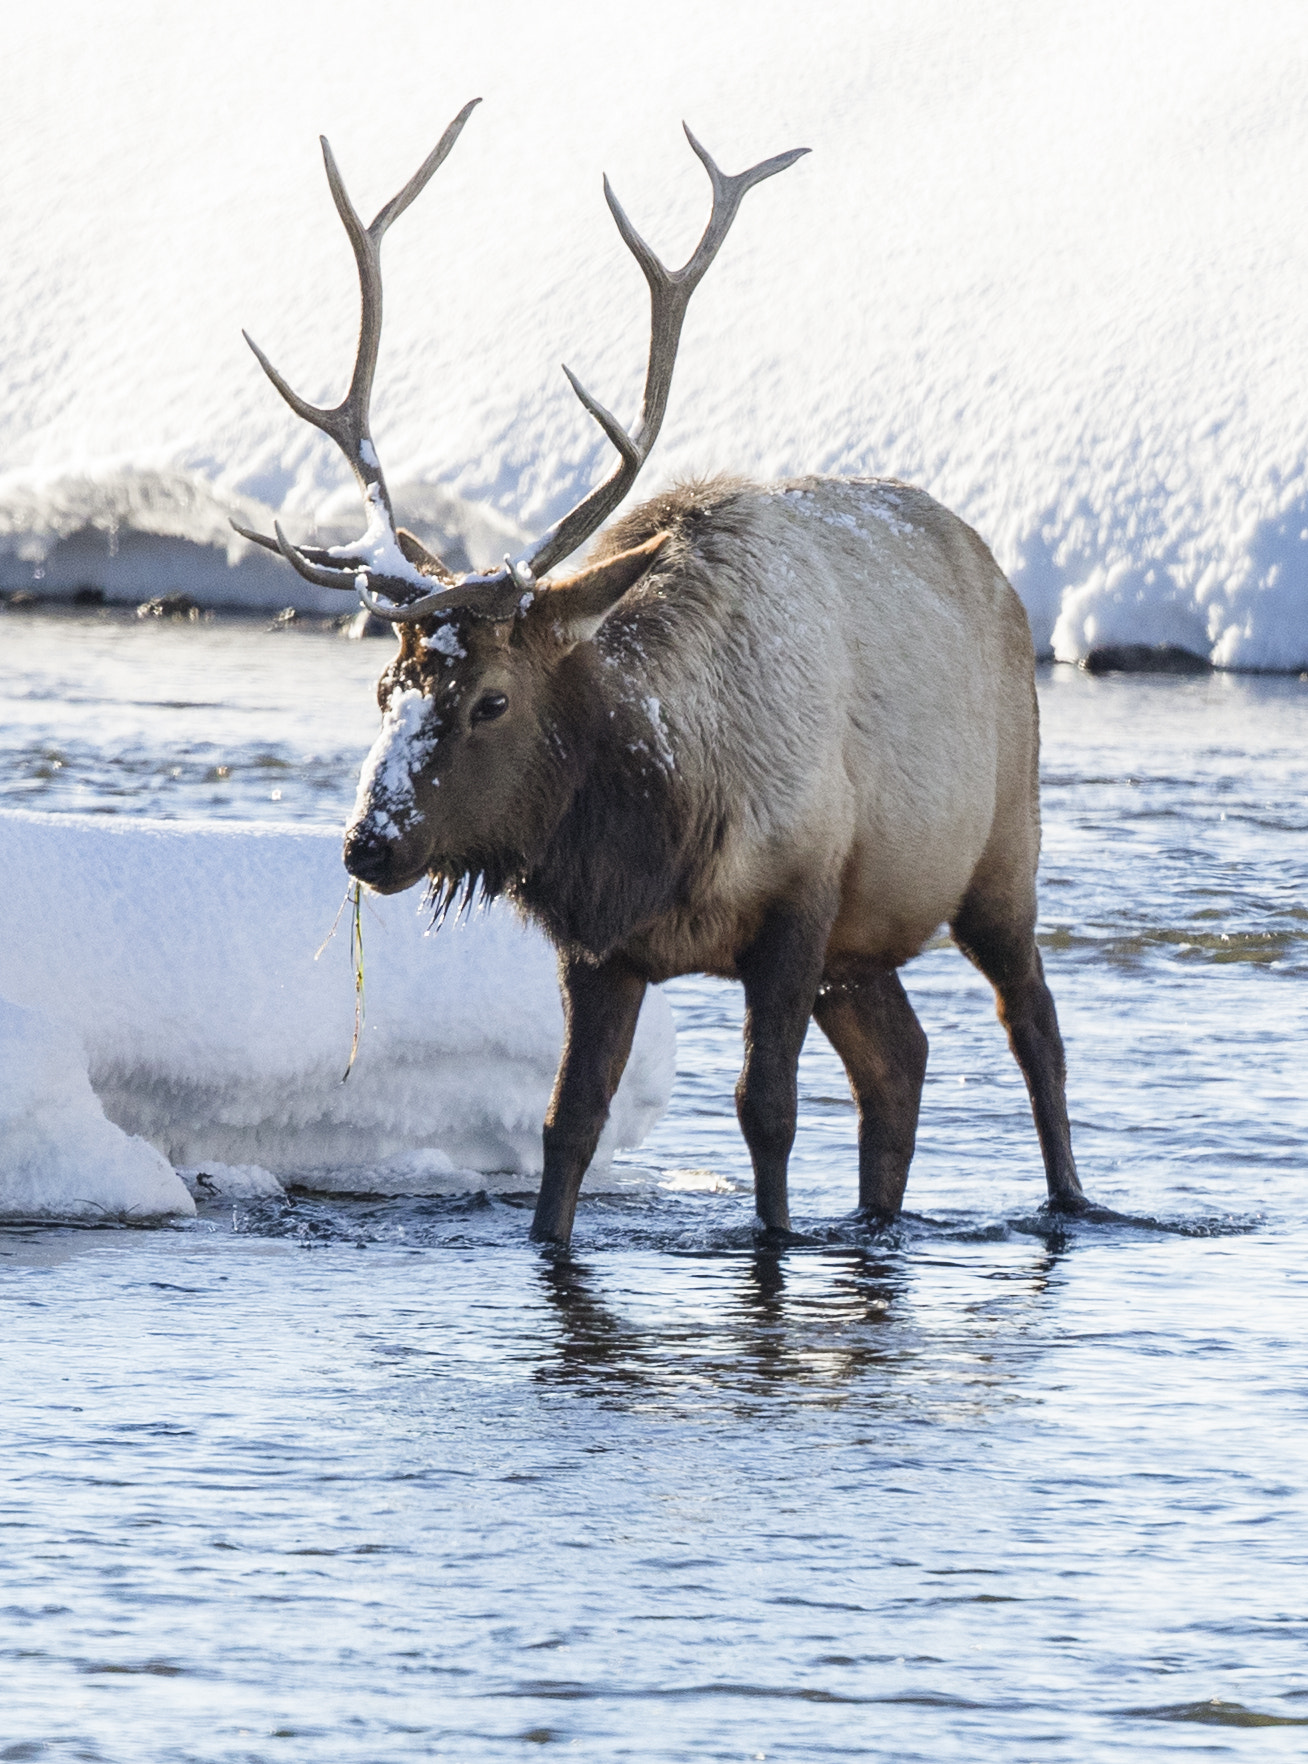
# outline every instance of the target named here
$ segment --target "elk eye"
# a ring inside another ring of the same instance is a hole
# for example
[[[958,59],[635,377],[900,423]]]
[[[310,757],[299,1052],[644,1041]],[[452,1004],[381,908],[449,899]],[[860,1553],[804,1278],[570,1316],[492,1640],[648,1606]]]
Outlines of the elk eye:
[[[471,722],[477,723],[495,720],[506,711],[508,704],[507,695],[497,692],[491,692],[482,696],[474,706],[471,713]]]

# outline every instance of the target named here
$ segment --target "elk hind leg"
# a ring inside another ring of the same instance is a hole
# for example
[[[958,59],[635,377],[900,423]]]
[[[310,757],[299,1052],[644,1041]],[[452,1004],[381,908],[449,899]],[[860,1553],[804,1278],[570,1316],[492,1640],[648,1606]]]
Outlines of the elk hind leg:
[[[564,1046],[544,1129],[544,1170],[531,1232],[534,1241],[566,1247],[570,1240],[580,1187],[607,1119],[610,1103],[627,1064],[646,984],[643,979],[618,958],[596,963],[561,956],[559,967],[565,1022]]]
[[[814,1017],[844,1064],[859,1113],[859,1210],[878,1220],[892,1220],[900,1211],[913,1152],[928,1051],[928,1041],[896,972],[869,961],[843,962],[825,976],[814,1009]]]
[[[999,1017],[1027,1086],[1045,1168],[1050,1208],[1071,1214],[1085,1211],[1088,1203],[1076,1171],[1066,1099],[1066,1063],[1054,1001],[1044,977],[1043,965],[1034,937],[1034,899],[1027,910],[1011,918],[995,909],[975,890],[967,896],[951,924],[953,939],[995,988]]]

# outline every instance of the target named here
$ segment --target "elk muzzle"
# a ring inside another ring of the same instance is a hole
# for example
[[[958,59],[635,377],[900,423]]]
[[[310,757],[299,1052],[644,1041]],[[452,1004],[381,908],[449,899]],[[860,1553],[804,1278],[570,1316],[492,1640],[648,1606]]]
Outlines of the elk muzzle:
[[[363,821],[348,828],[344,843],[344,864],[350,875],[380,893],[398,892],[416,880],[417,876],[397,877],[395,867],[397,854],[394,842],[385,838]]]
[[[348,873],[380,893],[399,892],[420,880],[427,870],[431,852],[431,834],[417,797],[432,762],[440,727],[429,699],[414,689],[393,694],[384,715],[382,729],[362,766],[354,811],[345,833],[344,860]]]

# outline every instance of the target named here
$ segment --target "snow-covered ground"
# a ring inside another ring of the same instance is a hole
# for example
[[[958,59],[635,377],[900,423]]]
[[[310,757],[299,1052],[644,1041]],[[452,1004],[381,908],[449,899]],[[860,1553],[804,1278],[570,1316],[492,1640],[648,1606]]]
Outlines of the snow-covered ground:
[[[356,1065],[344,1084],[355,1013],[347,918],[321,953],[347,886],[336,833],[313,829],[0,812],[0,871],[5,877],[6,907],[0,964],[0,1217],[145,1217],[193,1210],[178,1167],[198,1194],[277,1192],[280,1178],[357,1193],[439,1193],[484,1186],[528,1188],[540,1165],[541,1127],[562,1035],[553,951],[503,909],[482,910],[428,938],[417,893],[364,902],[366,1024]],[[637,1145],[668,1103],[676,1055],[670,1013],[662,994],[651,992],[591,1179],[603,1184],[613,1150]]]
[[[557,368],[563,358],[610,407],[632,416],[645,356],[645,291],[599,196],[605,168],[635,221],[671,262],[686,254],[706,211],[706,183],[677,128],[684,115],[729,170],[796,144],[813,154],[752,194],[690,313],[667,425],[646,486],[698,469],[895,474],[922,483],[978,526],[1024,595],[1039,646],[1073,659],[1097,643],[1173,641],[1233,668],[1308,666],[1308,402],[1303,398],[1308,250],[1297,194],[1308,187],[1308,17],[1301,0],[1104,0],[1094,7],[836,0],[542,7],[499,0],[459,10],[380,0],[365,15],[344,0],[182,9],[55,0],[7,21],[0,171],[0,585],[58,591],[99,584],[120,597],[182,587],[209,599],[324,607],[333,602],[227,532],[228,511],[265,525],[276,511],[296,536],[343,535],[357,523],[357,498],[330,446],[286,411],[239,339],[244,324],[306,396],[340,395],[357,323],[353,264],[325,188],[315,135],[327,132],[365,217],[403,183],[465,98],[485,96],[446,167],[388,238],[386,323],[374,427],[403,514],[462,559],[485,563],[566,508],[609,459]]]

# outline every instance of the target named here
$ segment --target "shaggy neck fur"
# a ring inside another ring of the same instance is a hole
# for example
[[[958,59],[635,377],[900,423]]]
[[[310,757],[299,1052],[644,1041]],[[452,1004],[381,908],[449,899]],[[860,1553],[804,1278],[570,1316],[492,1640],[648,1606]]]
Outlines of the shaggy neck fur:
[[[676,833],[678,792],[670,755],[661,752],[647,714],[630,704],[603,676],[613,672],[588,644],[570,656],[563,686],[569,701],[559,719],[560,740],[572,763],[574,782],[560,817],[533,861],[511,882],[508,892],[547,932],[557,945],[601,957],[674,902],[683,878]]]
[[[601,957],[676,897],[681,872],[675,834],[675,776],[670,755],[630,676],[612,665],[612,655],[589,643],[579,645],[556,670],[540,714],[541,738],[511,817],[514,843],[442,857],[430,874],[429,893],[437,924],[449,913],[504,894],[541,925],[555,943]]]

